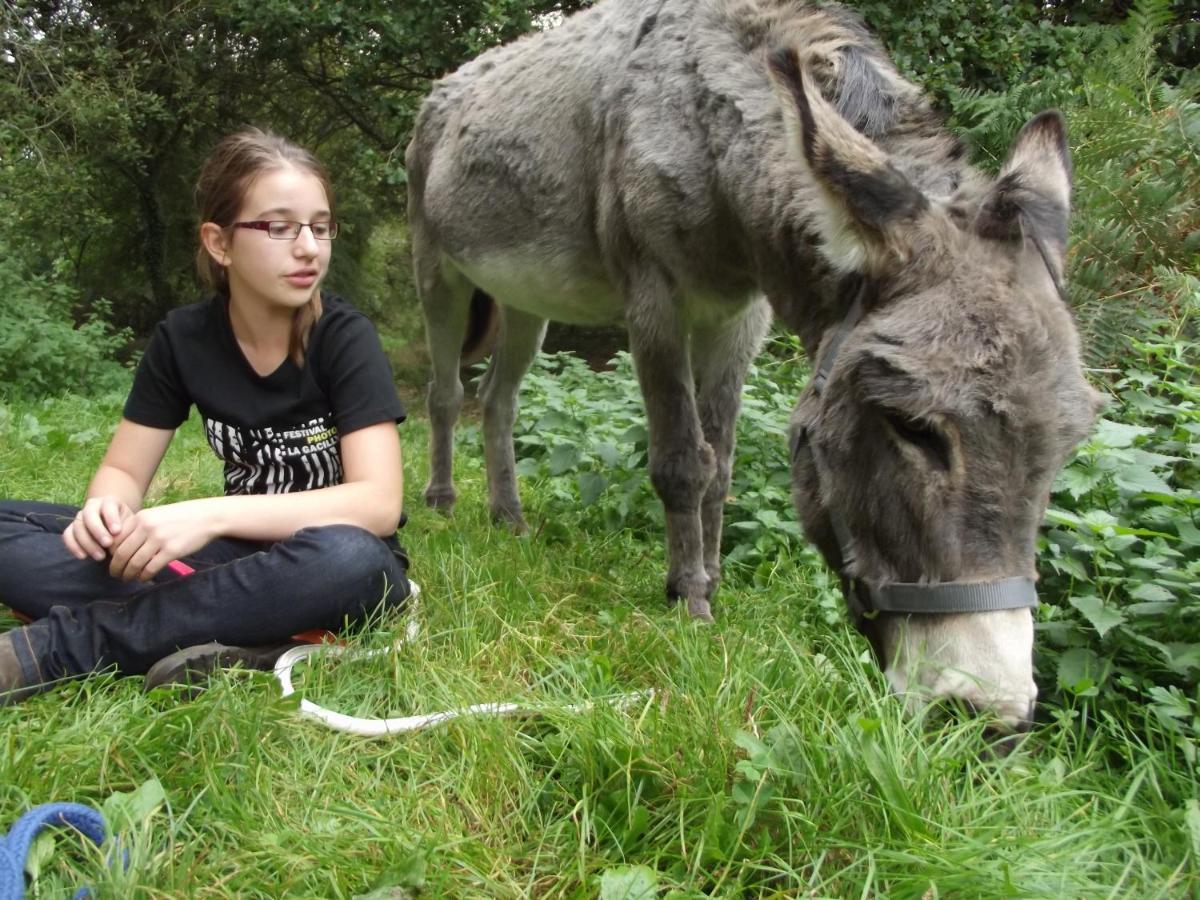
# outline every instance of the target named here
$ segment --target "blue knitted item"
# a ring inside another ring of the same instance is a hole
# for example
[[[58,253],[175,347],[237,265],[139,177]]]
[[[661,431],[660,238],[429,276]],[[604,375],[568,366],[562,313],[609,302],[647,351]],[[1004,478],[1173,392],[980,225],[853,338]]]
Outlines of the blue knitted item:
[[[74,803],[49,803],[35,807],[21,817],[13,826],[7,835],[0,836],[0,900],[21,900],[25,897],[24,866],[34,840],[46,826],[70,826],[90,839],[98,846],[105,842],[106,826],[103,816],[94,808]],[[82,888],[75,896],[76,900],[91,896],[87,888]]]

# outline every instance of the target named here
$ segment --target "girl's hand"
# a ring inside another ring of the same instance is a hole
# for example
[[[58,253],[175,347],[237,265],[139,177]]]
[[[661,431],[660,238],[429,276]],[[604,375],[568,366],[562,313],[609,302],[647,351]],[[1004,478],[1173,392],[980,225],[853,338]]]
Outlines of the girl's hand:
[[[128,581],[136,579],[149,581],[170,562],[197,551],[217,536],[211,516],[205,514],[195,501],[186,501],[167,505],[143,509],[127,518],[115,538],[109,570],[112,575]]]
[[[134,513],[125,502],[112,495],[89,498],[71,524],[63,533],[62,537],[69,552],[78,559],[83,560],[89,557],[101,562],[113,544],[123,524]]]

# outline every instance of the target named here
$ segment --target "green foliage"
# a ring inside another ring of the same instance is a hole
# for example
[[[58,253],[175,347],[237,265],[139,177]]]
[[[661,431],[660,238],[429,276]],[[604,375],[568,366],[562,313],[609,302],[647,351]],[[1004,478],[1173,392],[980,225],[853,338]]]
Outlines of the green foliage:
[[[514,427],[518,476],[546,479],[543,486],[583,528],[629,529],[652,540],[660,537],[665,524],[646,469],[648,441],[641,398],[629,353],[621,352],[613,359],[611,371],[593,373],[581,359],[568,353],[539,356],[522,389],[522,411]],[[723,550],[727,576],[760,584],[768,582],[780,566],[817,563],[817,556],[805,543],[792,507],[786,433],[789,412],[807,372],[796,337],[780,336],[750,370],[742,401],[729,502],[726,508]],[[831,616],[841,602],[833,595],[833,580],[814,575]],[[460,429],[464,453],[476,454],[477,429]],[[557,509],[552,521],[540,527],[564,530],[566,518]]]
[[[107,322],[108,306],[97,300],[79,325],[74,322],[74,311],[79,305],[79,292],[58,272],[51,276],[33,275],[21,269],[16,260],[0,255],[0,396],[19,394],[34,396],[74,391],[88,393],[106,390],[124,382],[126,372],[113,358],[129,341],[129,330],[113,330]]]
[[[240,54],[220,37],[222,30],[210,7],[199,3],[90,2],[7,5],[3,33],[6,54],[12,61],[0,69],[0,96],[5,100],[5,127],[0,130],[0,211],[8,227],[5,240],[35,274],[47,274],[54,259],[70,260],[69,274],[87,301],[102,295],[112,302],[118,321],[144,333],[171,307],[195,294],[191,260],[196,247],[191,192],[201,159],[221,133],[254,118],[272,95],[272,81],[252,54]]]
[[[1066,68],[1053,75],[997,94],[968,90],[954,93],[954,109],[969,138],[998,164],[1018,127],[1038,110],[1061,105],[1068,117],[1075,170],[1075,186],[1069,283],[1090,358],[1098,362],[1119,364],[1127,335],[1146,329],[1145,313],[1173,316],[1183,294],[1174,271],[1195,272],[1200,261],[1200,76],[1186,72],[1172,84],[1154,54],[1172,17],[1167,0],[1140,0],[1121,27],[1104,29],[1098,46],[1083,68]]]
[[[641,532],[662,528],[662,513],[656,506],[646,469],[648,439],[641,401],[629,353],[621,353],[614,359],[612,372],[594,374],[582,359],[570,353],[540,354],[523,384],[521,415],[514,430],[518,477],[550,477],[549,492],[565,503],[577,507],[581,516],[596,526],[614,530],[627,527]],[[461,440],[474,444],[480,436],[472,429],[461,429]]]
[[[1038,627],[1043,635],[1042,674],[1050,689],[1064,697],[1091,698],[1093,705],[1117,706],[1126,698],[1151,705],[1165,727],[1178,731],[1180,745],[1194,762],[1200,731],[1200,709],[1196,705],[1200,671],[1200,519],[1200,344],[1184,336],[1184,323],[1172,323],[1172,332],[1131,339],[1126,367],[1112,385],[1113,401],[1108,416],[1057,479],[1042,549],[1042,598],[1053,603]],[[1200,312],[1200,281],[1189,279],[1186,312],[1193,317]]]
[[[0,25],[4,64],[0,66],[0,220],[6,225],[6,241],[33,273],[48,275],[54,259],[70,260],[70,275],[87,302],[100,295],[111,300],[115,321],[144,335],[172,306],[195,299],[195,226],[191,192],[202,161],[219,138],[249,123],[271,128],[314,150],[330,170],[344,227],[330,276],[329,287],[354,299],[362,280],[355,262],[379,222],[398,217],[403,207],[403,152],[417,107],[432,80],[487,47],[531,29],[538,16],[579,5],[568,0],[474,0],[462,3],[316,3],[173,0],[53,0],[42,3],[6,3]]]
[[[1001,91],[1050,76],[1057,71],[1081,67],[1094,36],[1088,29],[1052,23],[1045,4],[1019,0],[1003,3],[986,0],[905,0],[896,3],[883,0],[848,0],[883,42],[898,69],[924,87],[942,107],[950,107],[950,98],[964,86],[981,91]]]

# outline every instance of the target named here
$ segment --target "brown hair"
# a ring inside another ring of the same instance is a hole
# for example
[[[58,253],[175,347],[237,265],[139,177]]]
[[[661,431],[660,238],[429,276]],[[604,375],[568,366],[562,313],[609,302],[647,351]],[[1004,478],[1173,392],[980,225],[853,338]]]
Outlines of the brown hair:
[[[318,178],[324,189],[332,214],[334,201],[330,180],[323,166],[310,152],[276,134],[253,127],[247,127],[222,139],[211,152],[202,168],[195,190],[195,201],[201,223],[212,222],[229,231],[240,209],[249,185],[261,173],[290,165],[308,172]],[[297,365],[301,365],[312,328],[323,311],[318,289],[307,304],[295,313],[288,354]],[[201,245],[196,256],[197,269],[202,281],[211,289],[228,299],[229,293],[228,274],[223,266],[216,262]]]

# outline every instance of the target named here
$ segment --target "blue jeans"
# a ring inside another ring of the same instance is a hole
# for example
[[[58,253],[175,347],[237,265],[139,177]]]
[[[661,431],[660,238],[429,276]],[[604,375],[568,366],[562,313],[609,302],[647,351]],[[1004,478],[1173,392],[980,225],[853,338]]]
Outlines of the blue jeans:
[[[309,629],[336,629],[379,610],[400,608],[408,597],[407,558],[394,537],[385,540],[349,524],[306,528],[277,543],[220,538],[181,560],[196,571],[185,577],[165,569],[149,582],[125,582],[108,574],[108,561],[78,560],[67,551],[61,535],[79,511],[76,507],[43,503],[0,501],[0,603],[34,620],[13,643],[28,683],[37,683],[115,666],[123,674],[145,673],[157,660],[183,647],[210,641],[245,646],[279,643]]]

